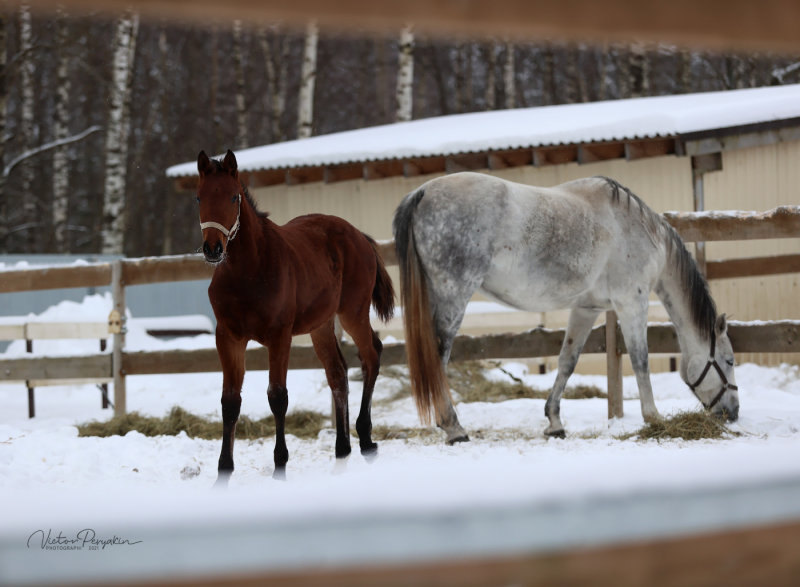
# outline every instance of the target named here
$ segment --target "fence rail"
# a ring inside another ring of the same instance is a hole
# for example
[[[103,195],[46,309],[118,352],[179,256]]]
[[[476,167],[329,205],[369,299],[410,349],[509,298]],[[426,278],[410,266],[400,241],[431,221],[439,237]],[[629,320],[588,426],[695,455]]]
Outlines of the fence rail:
[[[62,379],[113,376],[115,387],[115,411],[120,414],[126,411],[125,380],[126,375],[181,373],[220,370],[216,349],[125,352],[124,328],[114,336],[114,354],[92,356],[6,359],[0,362],[0,382],[33,379]],[[60,267],[13,269],[0,271],[0,293],[37,290],[111,285],[115,308],[124,317],[125,286],[209,278],[214,270],[199,254],[121,260],[109,263]],[[745,212],[668,213],[664,216],[687,242],[789,238],[800,238],[800,206],[783,206],[763,213]],[[558,355],[565,331],[539,328],[519,334],[505,334],[476,337],[460,336],[455,339],[451,357],[455,361],[483,358],[532,358]],[[800,352],[800,321],[779,321],[767,323],[732,323],[730,327],[731,340],[737,352]],[[775,257],[712,261],[707,264],[708,277],[712,279],[800,272],[800,254]],[[593,329],[583,353],[607,353],[609,369],[609,397],[610,415],[621,415],[621,371],[618,367],[625,346],[617,327],[607,333],[604,325]],[[670,324],[656,324],[648,327],[648,344],[652,353],[679,353],[675,332]],[[290,369],[320,368],[312,347],[299,345],[292,348]],[[385,345],[382,364],[405,364],[405,349],[402,343]],[[257,348],[246,351],[248,368],[258,370],[267,369],[267,349]],[[387,265],[397,264],[393,242],[382,242],[379,246]],[[350,365],[357,366],[356,350],[345,344],[342,352]],[[606,322],[615,324],[615,316],[610,312]]]

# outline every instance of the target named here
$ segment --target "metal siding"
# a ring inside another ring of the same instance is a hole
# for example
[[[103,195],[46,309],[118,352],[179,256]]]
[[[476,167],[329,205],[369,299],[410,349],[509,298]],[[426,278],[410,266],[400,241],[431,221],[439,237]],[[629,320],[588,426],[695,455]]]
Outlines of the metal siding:
[[[705,206],[707,210],[748,210],[763,211],[782,205],[799,205],[800,199],[800,142],[788,142],[727,152],[723,152],[723,170],[705,175]],[[718,280],[711,282],[711,290],[720,311],[728,314],[733,320],[748,321],[753,320],[800,319],[800,293],[797,274]],[[737,258],[800,253],[800,239],[774,239],[768,240],[707,243],[707,259]],[[765,365],[775,365],[785,362],[798,363],[798,357],[794,354],[742,353],[736,357],[741,362],[754,362]]]

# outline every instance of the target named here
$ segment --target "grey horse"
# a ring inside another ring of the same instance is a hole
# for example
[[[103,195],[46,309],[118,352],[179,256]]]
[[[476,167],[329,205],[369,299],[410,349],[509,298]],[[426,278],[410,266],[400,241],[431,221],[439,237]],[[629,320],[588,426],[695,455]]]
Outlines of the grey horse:
[[[738,418],[739,403],[733,368],[734,358],[724,314],[718,315],[706,282],[676,231],[631,191],[606,176],[580,179],[549,188],[529,186],[478,173],[464,172],[433,179],[405,197],[395,212],[393,227],[400,270],[407,354],[414,399],[423,423],[430,423],[431,411],[450,443],[469,440],[453,407],[445,371],[454,338],[462,322],[468,301],[476,291],[519,310],[542,312],[570,308],[570,316],[558,362],[558,374],[544,409],[549,422],[545,435],[564,437],[559,401],[597,316],[608,309],[617,313],[638,386],[642,413],[647,422],[659,420],[650,382],[647,340],[647,312],[650,292],[655,290],[675,326],[682,355],[680,375],[703,405],[714,414],[734,420]]]

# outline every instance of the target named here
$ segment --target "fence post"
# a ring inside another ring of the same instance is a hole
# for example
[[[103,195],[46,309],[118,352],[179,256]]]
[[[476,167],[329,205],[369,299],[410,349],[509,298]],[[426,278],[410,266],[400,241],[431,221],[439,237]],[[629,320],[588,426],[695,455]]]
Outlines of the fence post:
[[[619,418],[623,417],[622,377],[622,354],[618,348],[617,339],[617,314],[613,311],[606,311],[606,318],[605,334],[606,346],[607,370],[608,404],[608,418]]]
[[[118,259],[112,262],[112,290],[113,306],[112,315],[116,312],[119,320],[119,327],[113,327],[112,369],[114,388],[114,406],[115,416],[123,416],[126,412],[126,382],[125,373],[122,367],[122,357],[125,345],[126,323],[126,313],[125,290],[122,273],[122,260]]]

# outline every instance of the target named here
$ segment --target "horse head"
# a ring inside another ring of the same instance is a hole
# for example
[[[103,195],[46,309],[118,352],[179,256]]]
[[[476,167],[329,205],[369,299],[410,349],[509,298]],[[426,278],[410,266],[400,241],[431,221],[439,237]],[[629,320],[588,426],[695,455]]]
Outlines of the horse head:
[[[241,195],[242,187],[239,179],[237,162],[234,153],[228,150],[222,162],[209,158],[203,150],[198,154],[198,171],[200,177],[197,190],[197,199],[199,206],[200,225],[204,241],[202,248],[206,261],[217,264],[222,260],[229,244],[235,237],[240,225]]]
[[[711,339],[709,357],[705,358],[697,355],[691,358],[682,374],[690,388],[704,407],[714,415],[734,421],[738,419],[739,407],[738,388],[735,383],[734,366],[735,362],[733,349],[727,333],[727,317],[723,314],[717,317]]]

